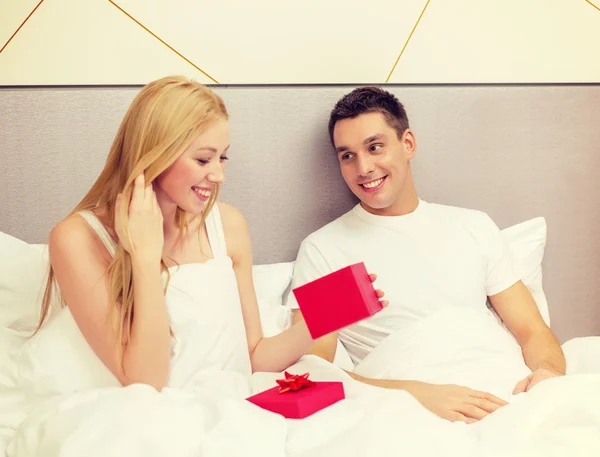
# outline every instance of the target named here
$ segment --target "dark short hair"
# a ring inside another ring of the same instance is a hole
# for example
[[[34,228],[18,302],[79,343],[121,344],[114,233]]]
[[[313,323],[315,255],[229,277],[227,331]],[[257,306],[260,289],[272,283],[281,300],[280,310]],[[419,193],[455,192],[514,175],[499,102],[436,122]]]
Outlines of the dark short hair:
[[[334,146],[333,133],[335,125],[338,121],[349,118],[354,118],[364,113],[379,112],[383,114],[389,126],[395,129],[400,139],[405,130],[409,128],[409,123],[407,115],[403,105],[394,95],[376,86],[368,86],[355,89],[343,97],[337,102],[330,115],[329,124],[329,134],[331,142]]]

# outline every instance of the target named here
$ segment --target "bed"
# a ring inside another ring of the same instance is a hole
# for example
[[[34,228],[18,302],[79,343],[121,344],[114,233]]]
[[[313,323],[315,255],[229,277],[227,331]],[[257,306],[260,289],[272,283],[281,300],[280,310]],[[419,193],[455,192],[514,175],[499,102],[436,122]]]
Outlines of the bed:
[[[600,219],[594,196],[600,194],[600,133],[595,122],[600,116],[600,86],[389,86],[406,105],[419,144],[413,170],[419,191],[423,199],[485,210],[497,221],[517,257],[540,310],[560,338],[567,356],[569,376],[543,384],[477,425],[453,424],[437,418],[404,391],[385,391],[353,382],[341,368],[379,377],[410,376],[405,367],[388,362],[397,347],[392,340],[355,368],[339,344],[334,365],[308,355],[289,370],[310,373],[314,380],[344,380],[347,399],[304,421],[290,421],[254,408],[224,392],[214,395],[169,391],[161,395],[139,384],[123,389],[107,382],[103,388],[86,389],[103,376],[100,368],[84,372],[76,367],[82,355],[59,343],[51,333],[34,342],[27,337],[36,319],[38,292],[45,270],[47,233],[76,203],[100,169],[118,122],[138,88],[3,89],[0,93],[0,177],[3,201],[0,225],[0,450],[11,457],[34,456],[271,455],[275,456],[368,455],[450,455],[475,456],[600,455],[600,309],[596,304],[600,273],[600,243],[596,232]],[[289,325],[289,315],[284,307],[299,243],[307,234],[351,208],[356,202],[344,187],[327,139],[326,122],[331,105],[350,87],[217,87],[231,114],[232,152],[222,199],[240,208],[249,222],[254,248],[254,275],[265,334],[273,335]],[[280,373],[255,373],[246,394],[270,387]],[[466,368],[440,374],[431,382],[474,380]],[[45,373],[44,382],[32,381],[25,390],[22,382],[33,374]],[[56,326],[58,335],[78,329]],[[499,323],[497,338],[509,338]],[[69,376],[54,377],[58,365]],[[460,332],[456,333],[456,351],[460,352]],[[40,409],[39,397],[47,401]]]

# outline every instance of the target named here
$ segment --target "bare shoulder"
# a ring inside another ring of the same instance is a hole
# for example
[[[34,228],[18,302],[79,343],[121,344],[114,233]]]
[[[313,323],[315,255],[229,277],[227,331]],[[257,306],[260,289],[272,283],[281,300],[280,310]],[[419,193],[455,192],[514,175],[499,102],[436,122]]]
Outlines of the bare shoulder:
[[[54,227],[51,232],[48,243],[50,257],[53,263],[67,257],[87,258],[91,257],[106,260],[107,255],[104,251],[103,246],[101,242],[96,234],[82,217],[74,214],[69,216]]]
[[[231,205],[223,202],[217,202],[220,211],[227,248],[229,255],[234,259],[240,255],[242,255],[251,249],[248,225],[242,213],[238,209]]]
[[[221,202],[217,202],[223,223],[224,229],[226,235],[229,233],[234,235],[238,235],[248,231],[247,223],[241,211],[229,204]]]
[[[49,241],[49,245],[61,249],[68,249],[82,247],[80,246],[91,240],[91,234],[86,226],[87,224],[83,218],[77,215],[70,215],[65,219],[58,223],[51,231]]]

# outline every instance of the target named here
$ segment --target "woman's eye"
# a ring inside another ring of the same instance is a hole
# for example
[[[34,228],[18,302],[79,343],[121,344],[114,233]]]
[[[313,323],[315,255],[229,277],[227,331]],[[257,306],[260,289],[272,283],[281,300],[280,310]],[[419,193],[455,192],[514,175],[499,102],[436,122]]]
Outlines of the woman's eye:
[[[221,156],[220,159],[221,161],[225,161],[229,160],[229,157],[225,156]]]
[[[197,159],[197,162],[201,165],[205,165],[209,163],[209,161],[205,159]]]

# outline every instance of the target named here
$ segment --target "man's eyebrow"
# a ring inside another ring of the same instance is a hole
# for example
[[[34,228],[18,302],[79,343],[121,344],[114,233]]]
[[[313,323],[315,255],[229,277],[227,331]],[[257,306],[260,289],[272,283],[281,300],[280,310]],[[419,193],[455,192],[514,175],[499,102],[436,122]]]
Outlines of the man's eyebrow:
[[[374,141],[380,140],[384,138],[386,136],[381,133],[377,133],[377,134],[371,136],[364,140],[364,144],[366,145]]]
[[[377,134],[371,136],[365,139],[363,143],[366,145],[374,141],[381,140],[385,138],[385,135],[381,133],[377,133]],[[350,148],[347,146],[340,146],[335,148],[336,153],[339,153],[347,151]]]

